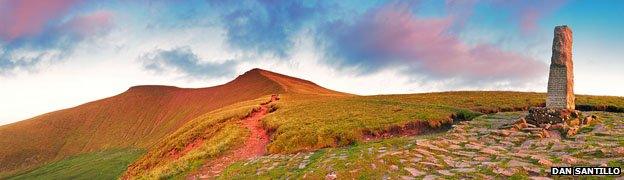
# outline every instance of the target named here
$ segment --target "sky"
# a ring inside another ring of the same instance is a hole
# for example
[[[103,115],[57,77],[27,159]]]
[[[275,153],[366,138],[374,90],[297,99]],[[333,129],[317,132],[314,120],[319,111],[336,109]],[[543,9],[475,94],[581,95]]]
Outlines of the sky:
[[[624,96],[624,64],[623,58],[624,1],[612,0],[597,1],[565,0],[427,0],[405,1],[292,1],[270,0],[219,1],[205,0],[106,1],[87,0],[0,0],[0,124],[7,124],[45,113],[116,95],[135,85],[157,84],[191,88],[212,86],[222,84],[253,68],[260,68],[309,80],[327,88],[362,95],[412,93],[439,91],[478,90],[546,91],[554,26],[567,25],[572,29],[574,38],[573,55],[575,72],[575,93],[582,94]]]

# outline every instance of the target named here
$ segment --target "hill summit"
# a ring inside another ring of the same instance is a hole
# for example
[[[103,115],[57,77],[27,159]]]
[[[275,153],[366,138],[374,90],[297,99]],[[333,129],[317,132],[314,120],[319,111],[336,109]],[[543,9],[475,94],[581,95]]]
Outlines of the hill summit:
[[[200,88],[181,88],[172,86],[152,85],[135,86],[120,94],[74,107],[44,114],[22,121],[6,125],[0,127],[0,172],[26,168],[78,154],[113,148],[140,147],[144,148],[153,144],[174,131],[192,119],[222,107],[239,102],[255,99],[266,95],[290,93],[299,94],[310,94],[336,96],[342,96],[347,94],[327,89],[309,81],[280,74],[256,68],[246,72],[228,83],[212,87]]]

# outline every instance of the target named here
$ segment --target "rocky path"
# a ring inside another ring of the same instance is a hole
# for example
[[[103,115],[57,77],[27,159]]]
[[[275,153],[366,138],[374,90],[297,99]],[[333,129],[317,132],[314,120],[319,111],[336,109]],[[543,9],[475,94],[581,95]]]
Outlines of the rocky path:
[[[263,103],[256,109],[247,116],[241,120],[243,126],[249,130],[250,134],[243,145],[224,155],[205,163],[196,174],[191,175],[186,179],[213,179],[220,174],[222,170],[234,162],[264,155],[266,152],[266,147],[269,142],[269,137],[262,125],[261,120],[265,115],[269,113],[269,103],[279,100],[277,95],[273,95],[270,101]]]
[[[521,113],[502,113],[484,116],[472,121],[462,122],[456,125],[448,132],[421,137],[394,138],[337,149],[326,149],[314,152],[291,155],[274,155],[261,157],[245,162],[242,166],[230,167],[224,171],[224,179],[236,178],[337,179],[449,179],[503,179],[510,178],[551,179],[549,172],[551,166],[624,166],[624,113],[591,112],[601,117],[602,123],[581,130],[579,134],[571,138],[538,138],[529,133],[497,129],[502,125],[516,120],[525,115]],[[619,176],[610,178],[623,179]]]

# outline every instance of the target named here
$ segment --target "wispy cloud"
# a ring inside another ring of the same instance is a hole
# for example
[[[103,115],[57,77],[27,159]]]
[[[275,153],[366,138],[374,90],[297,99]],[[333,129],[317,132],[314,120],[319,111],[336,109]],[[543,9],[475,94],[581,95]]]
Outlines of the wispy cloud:
[[[189,47],[179,47],[167,50],[157,49],[142,55],[138,58],[143,64],[143,68],[150,71],[159,73],[168,72],[180,73],[187,77],[196,78],[208,78],[226,76],[234,74],[237,62],[230,60],[220,63],[203,62]]]
[[[306,23],[324,12],[324,5],[321,3],[305,3],[301,1],[281,1],[259,0],[257,1],[245,1],[245,3],[224,1],[211,1],[216,9],[220,9],[222,24],[226,31],[227,40],[227,44],[233,48],[238,50],[249,51],[260,53],[268,53],[282,57],[288,55],[289,51],[293,45],[291,37],[302,29]]]
[[[565,4],[567,0],[558,0],[536,1],[532,1],[528,2],[524,0],[492,0],[492,4],[496,8],[503,10],[508,13],[510,13],[509,21],[517,23],[518,27],[520,28],[521,32],[526,34],[534,31],[537,27],[537,23],[545,16],[551,13]]]
[[[495,46],[487,44],[470,45],[460,40],[457,34],[451,32],[453,25],[457,23],[453,16],[424,18],[414,15],[409,4],[401,3],[390,3],[381,7],[373,8],[352,22],[346,21],[334,21],[321,28],[319,42],[324,44],[328,56],[327,63],[340,67],[357,67],[364,73],[368,73],[391,67],[399,67],[407,69],[406,73],[428,77],[430,79],[442,79],[451,78],[460,79],[465,82],[506,80],[511,81],[523,81],[543,75],[546,66],[544,63],[518,53],[503,50]]]
[[[75,46],[81,42],[86,40],[92,37],[102,35],[107,33],[113,25],[113,13],[105,11],[97,11],[75,16],[67,20],[47,27],[34,34],[20,34],[20,36],[11,36],[10,40],[0,41],[0,75],[6,75],[17,69],[21,69],[32,70],[33,67],[43,62],[51,62],[61,60],[67,55],[72,53]]]
[[[35,35],[45,30],[45,27],[50,21],[58,18],[63,15],[74,5],[80,1],[78,0],[47,0],[43,1],[35,0],[5,0],[0,2],[0,8],[1,6],[0,17],[0,37],[5,40],[10,41],[25,36]]]

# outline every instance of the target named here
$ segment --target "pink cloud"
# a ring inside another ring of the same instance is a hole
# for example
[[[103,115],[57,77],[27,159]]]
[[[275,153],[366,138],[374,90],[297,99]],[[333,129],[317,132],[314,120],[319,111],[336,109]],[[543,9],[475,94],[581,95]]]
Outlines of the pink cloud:
[[[113,13],[108,11],[96,11],[89,14],[74,17],[62,26],[62,29],[73,32],[81,37],[87,37],[98,33],[108,29],[112,24]]]
[[[33,35],[42,31],[46,24],[51,20],[57,18],[65,13],[75,4],[80,0],[5,0],[0,3],[2,7],[0,14],[0,37],[8,41],[24,36]]]
[[[546,67],[544,63],[522,54],[504,50],[492,45],[486,44],[469,45],[461,40],[457,35],[450,32],[453,25],[457,23],[453,16],[438,18],[420,18],[413,14],[407,5],[399,3],[392,3],[377,9],[373,9],[351,24],[334,24],[328,28],[328,34],[333,41],[334,46],[330,46],[334,54],[350,60],[343,61],[341,65],[353,65],[373,69],[391,65],[406,66],[415,73],[420,73],[436,78],[451,78],[456,77],[468,80],[496,79],[503,80],[525,80],[542,75]]]
[[[517,20],[521,31],[526,34],[532,32],[537,28],[537,24],[540,19],[554,11],[564,5],[566,1],[564,0],[551,0],[537,1],[515,0],[494,0],[495,7],[500,8],[510,13],[512,20]]]

